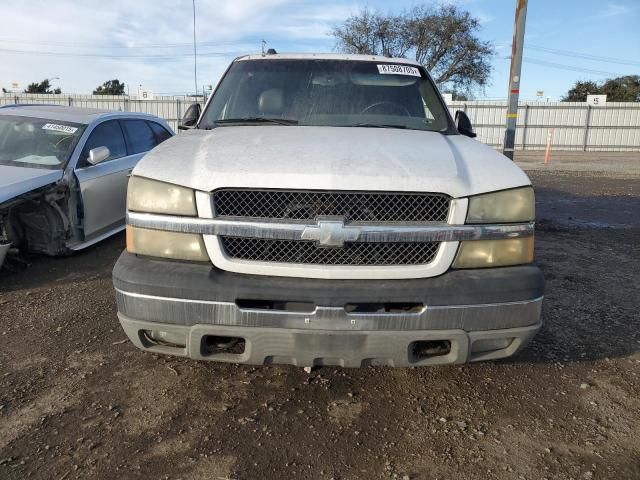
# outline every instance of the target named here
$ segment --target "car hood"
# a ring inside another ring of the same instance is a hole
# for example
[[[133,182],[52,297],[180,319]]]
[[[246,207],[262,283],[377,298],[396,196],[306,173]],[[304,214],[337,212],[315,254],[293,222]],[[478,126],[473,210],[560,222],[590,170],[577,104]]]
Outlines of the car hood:
[[[141,160],[133,174],[206,191],[224,187],[253,188],[437,192],[459,197],[531,184],[528,178],[513,162],[486,145],[461,135],[445,135],[435,132],[383,128],[275,126],[237,126],[219,127],[208,131],[195,130],[176,136],[160,145]]]
[[[63,170],[53,170],[13,166],[0,165],[0,204],[17,196],[58,181],[63,177]]]

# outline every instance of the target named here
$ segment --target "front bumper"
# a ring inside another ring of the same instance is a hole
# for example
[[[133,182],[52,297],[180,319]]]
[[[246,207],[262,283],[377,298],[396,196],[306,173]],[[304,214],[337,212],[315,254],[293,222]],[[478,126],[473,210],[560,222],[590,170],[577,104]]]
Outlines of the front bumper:
[[[369,365],[403,366],[452,363],[494,359],[512,355],[527,344],[541,326],[540,315],[544,282],[539,268],[531,266],[449,272],[439,277],[407,280],[337,280],[301,279],[235,274],[218,270],[208,265],[165,261],[138,257],[124,252],[116,265],[113,274],[120,322],[132,342],[141,349],[201,359],[253,364],[289,363],[300,366],[335,365],[354,367]],[[380,303],[418,303],[425,306],[412,312],[392,313],[349,313],[344,306],[348,304]],[[315,307],[304,311],[241,308],[237,304],[247,300],[310,303]],[[244,350],[240,353],[212,352],[205,346],[208,337],[235,337],[244,339]],[[426,341],[449,345],[448,349],[433,355],[417,354]],[[173,339],[171,344],[153,341],[148,332],[162,332],[161,336]]]

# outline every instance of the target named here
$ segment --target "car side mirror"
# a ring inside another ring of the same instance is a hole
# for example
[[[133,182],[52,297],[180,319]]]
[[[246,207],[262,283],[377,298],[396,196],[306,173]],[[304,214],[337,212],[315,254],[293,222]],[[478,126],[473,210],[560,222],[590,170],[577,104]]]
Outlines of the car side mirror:
[[[108,147],[104,146],[100,146],[90,150],[89,153],[89,158],[86,160],[92,165],[96,165],[106,160],[110,157],[111,153]]]
[[[457,110],[455,114],[455,118],[457,129],[460,134],[467,136],[471,138],[474,138],[478,135],[474,132],[472,124],[469,118],[464,111]]]
[[[197,103],[193,103],[188,107],[179,124],[178,127],[179,130],[186,130],[194,128],[200,116],[201,112],[201,106]]]

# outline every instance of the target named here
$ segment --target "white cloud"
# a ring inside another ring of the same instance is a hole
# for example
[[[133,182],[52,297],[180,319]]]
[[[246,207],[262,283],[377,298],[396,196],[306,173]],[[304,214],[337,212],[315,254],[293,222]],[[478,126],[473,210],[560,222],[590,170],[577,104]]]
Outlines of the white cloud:
[[[621,15],[625,15],[632,10],[629,6],[616,3],[608,2],[605,8],[596,15],[594,16],[601,18],[607,18]]]
[[[485,25],[495,20],[495,16],[490,15],[482,12],[478,12],[474,14],[475,18],[477,18],[480,24],[484,26]]]
[[[192,0],[163,1],[143,0],[82,1],[72,0],[24,0],[12,2],[3,8],[3,27],[0,31],[0,85],[7,85],[16,80],[23,88],[30,82],[51,77],[61,77],[54,83],[66,92],[87,93],[107,79],[117,78],[129,84],[133,91],[139,83],[158,92],[192,91],[193,87],[192,38]],[[312,0],[196,0],[198,49],[199,85],[214,83],[234,56],[259,50],[262,37],[279,50],[329,50],[333,42],[327,35],[333,25],[347,17],[355,9],[335,0],[317,2]],[[167,55],[173,58],[143,58],[144,55]],[[20,53],[15,51],[48,52],[53,54]]]

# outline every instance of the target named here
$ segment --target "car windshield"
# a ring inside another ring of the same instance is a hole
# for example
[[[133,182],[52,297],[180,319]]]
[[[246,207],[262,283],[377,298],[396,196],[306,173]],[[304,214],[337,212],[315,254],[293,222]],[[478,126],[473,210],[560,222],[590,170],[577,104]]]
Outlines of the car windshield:
[[[448,113],[431,81],[423,70],[409,64],[398,64],[381,61],[268,59],[237,61],[230,68],[220,83],[199,124],[199,128],[211,128],[228,125],[312,125],[316,126],[397,128],[446,132],[451,125]]]
[[[19,116],[12,116],[0,115],[0,164],[37,168],[54,169],[60,169],[64,167],[86,125],[62,121]]]

